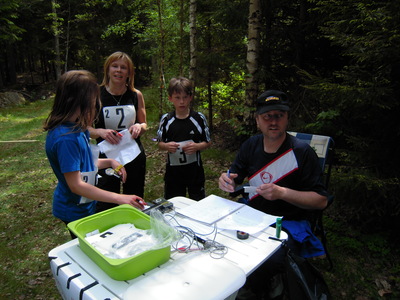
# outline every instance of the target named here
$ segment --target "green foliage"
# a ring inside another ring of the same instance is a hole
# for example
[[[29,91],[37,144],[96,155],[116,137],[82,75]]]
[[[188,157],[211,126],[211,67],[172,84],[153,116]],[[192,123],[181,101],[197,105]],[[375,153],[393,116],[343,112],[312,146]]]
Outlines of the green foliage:
[[[324,219],[325,226],[329,228],[328,237],[329,242],[342,251],[362,256],[363,251],[367,250],[371,256],[378,257],[389,255],[391,251],[391,246],[389,242],[390,238],[389,232],[381,231],[379,233],[363,232],[358,226],[354,226],[338,221],[334,221],[334,218],[329,218],[325,216]],[[354,222],[358,222],[361,220],[354,220]]]
[[[384,291],[380,283],[385,284],[387,296],[384,298],[391,299],[397,299],[399,295],[399,265],[396,259],[392,259],[399,253],[393,239],[388,236],[385,230],[375,234],[368,231],[360,231],[359,226],[360,222],[355,220],[349,224],[343,221],[343,209],[339,208],[335,205],[327,211],[329,217],[325,214],[324,219],[325,227],[328,233],[328,248],[334,261],[334,269],[330,272],[323,272],[326,279],[335,299],[355,299],[359,297],[371,299],[378,299],[378,293]],[[319,266],[320,270],[324,270],[322,262],[312,261]],[[368,229],[373,229],[373,225]]]
[[[245,111],[249,111],[249,108],[245,106],[245,73],[235,66],[229,71],[229,76],[226,80],[212,83],[211,88],[212,97],[213,119],[217,122],[217,126],[223,124],[227,125],[233,131],[235,135],[241,136],[239,135],[249,134],[242,121],[243,117]],[[200,107],[206,110],[210,108],[210,103],[207,101],[208,97],[208,89],[205,87],[201,87],[197,89],[197,96],[200,101],[201,105]]]
[[[320,29],[331,41],[335,45],[339,47],[341,55],[349,57],[348,64],[338,68],[331,73],[331,77],[321,78],[311,78],[312,85],[305,85],[308,89],[312,90],[313,94],[338,112],[335,118],[339,126],[343,128],[343,134],[365,136],[365,126],[375,119],[374,116],[381,116],[387,114],[391,111],[399,111],[398,101],[393,101],[398,89],[398,78],[393,78],[393,72],[397,72],[397,63],[400,59],[399,43],[395,42],[399,35],[399,3],[391,1],[386,3],[372,1],[367,4],[361,1],[334,1],[335,6],[331,1],[318,1],[316,10],[322,17]],[[393,124],[385,122],[385,130],[371,130],[367,135],[378,136],[382,134],[390,135]],[[343,122],[343,117],[351,119],[351,121]],[[350,127],[353,132],[348,132]]]
[[[361,239],[364,243],[367,248],[371,253],[373,255],[377,256],[377,257],[390,255],[390,246],[387,240],[382,238],[382,234],[374,234],[370,235],[362,236]]]
[[[392,229],[397,228],[399,224],[398,217],[400,214],[400,183],[398,178],[392,178],[384,179],[375,177],[364,169],[358,168],[346,168],[342,167],[334,170],[330,185],[335,196],[335,204],[343,210],[342,215],[347,219],[358,223],[360,228],[365,231],[377,231],[387,229],[389,233],[396,234]]]
[[[342,209],[346,219],[356,221],[363,230],[390,227],[398,227],[398,218],[400,214],[399,197],[399,170],[400,160],[397,154],[400,150],[398,141],[400,133],[397,118],[400,112],[400,83],[399,79],[400,61],[400,47],[398,42],[400,31],[400,3],[396,1],[383,2],[373,1],[309,1],[317,5],[311,11],[322,33],[336,47],[339,54],[336,66],[328,73],[311,73],[303,70],[298,73],[304,77],[304,86],[310,98],[317,102],[319,110],[314,112],[315,120],[305,125],[306,130],[333,136],[337,146],[335,165],[339,166],[334,172],[330,186],[334,189],[335,200]]]
[[[339,116],[340,112],[334,109],[332,109],[325,111],[321,111],[321,112],[317,114],[315,122],[306,124],[304,127],[306,131],[306,132],[319,133],[324,133],[327,135],[331,132],[335,132],[335,136],[337,135],[341,135],[341,134],[337,129],[335,125],[335,121]]]
[[[206,86],[209,81],[215,82],[229,80],[230,74],[233,68],[238,68],[242,71],[245,71],[245,57],[244,57],[246,46],[248,1],[239,0],[239,1],[224,0],[216,1],[198,1],[197,26],[197,52],[197,86]]]
[[[15,1],[1,1],[0,6],[0,43],[12,43],[16,41],[21,40],[21,34],[25,31],[21,27],[17,26],[15,22],[17,18],[17,14],[15,13],[19,8],[19,1],[13,0]]]

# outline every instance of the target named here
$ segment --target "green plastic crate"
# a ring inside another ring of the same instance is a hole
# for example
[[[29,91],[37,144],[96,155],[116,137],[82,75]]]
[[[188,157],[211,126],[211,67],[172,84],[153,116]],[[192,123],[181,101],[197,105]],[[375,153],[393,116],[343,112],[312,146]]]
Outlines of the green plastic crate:
[[[137,277],[168,261],[170,256],[170,246],[161,249],[145,251],[133,257],[122,259],[114,259],[106,257],[98,251],[89,243],[85,239],[87,233],[93,232],[97,228],[101,233],[119,224],[129,223],[134,224],[137,228],[145,230],[150,229],[150,217],[144,213],[136,209],[129,205],[125,204],[69,223],[68,228],[78,237],[81,250],[87,255],[107,274],[112,278],[116,280],[129,280]]]

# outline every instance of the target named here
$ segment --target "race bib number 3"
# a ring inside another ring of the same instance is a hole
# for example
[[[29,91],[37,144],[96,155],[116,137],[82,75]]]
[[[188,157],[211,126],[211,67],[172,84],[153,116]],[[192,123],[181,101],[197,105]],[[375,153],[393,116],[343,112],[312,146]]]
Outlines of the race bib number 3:
[[[182,150],[182,146],[183,147],[190,142],[194,142],[192,141],[182,141],[184,142],[179,142],[179,147],[175,153],[169,153],[169,161],[171,166],[178,166],[190,164],[197,161],[197,157],[196,153],[191,154],[187,154]]]

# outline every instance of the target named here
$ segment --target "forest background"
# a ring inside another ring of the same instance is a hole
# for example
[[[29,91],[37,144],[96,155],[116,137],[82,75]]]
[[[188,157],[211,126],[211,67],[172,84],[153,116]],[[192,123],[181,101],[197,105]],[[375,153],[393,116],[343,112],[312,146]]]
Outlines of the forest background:
[[[104,59],[114,51],[124,51],[132,57],[136,68],[135,84],[139,88],[150,88],[157,91],[144,99],[154,104],[155,123],[160,115],[170,109],[166,99],[165,87],[170,78],[179,75],[190,77],[196,85],[196,109],[203,111],[208,117],[215,148],[234,153],[245,138],[254,133],[256,129],[252,120],[253,102],[256,95],[269,88],[285,91],[290,97],[292,108],[290,130],[333,136],[336,147],[335,158],[329,190],[335,195],[334,205],[326,211],[327,221],[360,233],[332,243],[343,247],[339,250],[357,253],[358,248],[368,245],[377,257],[385,258],[398,247],[400,222],[399,179],[399,132],[398,117],[400,110],[400,1],[334,1],[297,0],[293,1],[227,0],[212,1],[198,0],[164,0],[150,1],[116,0],[112,1],[92,0],[40,1],[0,0],[0,88],[2,92],[16,91],[32,101],[47,97],[42,87],[52,86],[60,73],[73,69],[87,69],[96,74],[100,82]],[[379,295],[398,295],[400,269],[398,259],[394,259],[381,275],[389,286],[377,288]],[[376,278],[365,281],[378,286]],[[2,174],[0,184],[7,184]],[[330,236],[330,242],[341,237]],[[367,235],[368,241],[360,242]]]

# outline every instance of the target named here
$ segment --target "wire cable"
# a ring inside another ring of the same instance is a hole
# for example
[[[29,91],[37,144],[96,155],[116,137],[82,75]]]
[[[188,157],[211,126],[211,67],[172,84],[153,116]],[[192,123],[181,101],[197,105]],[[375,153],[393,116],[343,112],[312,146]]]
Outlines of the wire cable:
[[[173,251],[181,252],[200,251],[209,252],[211,257],[215,259],[223,258],[228,251],[228,248],[224,245],[220,243],[215,240],[218,232],[216,224],[214,224],[213,228],[210,233],[203,233],[195,232],[192,228],[185,226],[181,225],[179,221],[176,219],[175,214],[168,213],[164,215],[168,222],[180,232],[182,238],[173,245],[170,246],[175,250]],[[200,238],[212,235],[213,234],[213,239],[206,239]],[[180,247],[181,243],[185,245],[184,247]]]

